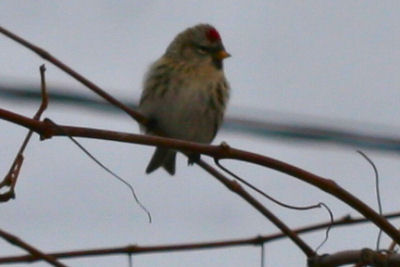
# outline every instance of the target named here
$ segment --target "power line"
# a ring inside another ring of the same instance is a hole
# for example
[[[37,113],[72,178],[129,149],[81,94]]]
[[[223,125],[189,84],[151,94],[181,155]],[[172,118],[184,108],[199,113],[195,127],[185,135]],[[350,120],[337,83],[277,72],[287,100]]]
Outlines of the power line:
[[[291,122],[287,122],[283,119],[279,120],[275,118],[274,121],[266,119],[262,120],[251,118],[246,119],[228,115],[225,120],[222,129],[228,131],[248,134],[259,137],[288,139],[302,141],[329,143],[350,146],[358,149],[365,148],[380,150],[385,151],[400,152],[400,138],[394,134],[376,135],[367,130],[351,130],[345,127],[337,127],[342,123],[330,123],[336,127],[324,127],[313,124],[301,122],[295,123]],[[119,112],[118,109],[102,100],[92,97],[73,93],[66,88],[55,88],[49,94],[52,103],[66,104],[80,107],[98,110],[104,112]],[[8,100],[22,102],[20,101],[30,102],[38,105],[41,99],[40,88],[31,85],[25,86],[20,85],[0,84],[0,98]],[[125,100],[126,105],[133,108],[137,107],[136,103],[130,103]],[[393,133],[397,133],[396,129],[387,131]],[[305,118],[301,121],[311,121],[310,119]],[[288,117],[281,114],[281,117]],[[247,114],[252,112],[245,112]],[[315,121],[314,117],[312,121]]]

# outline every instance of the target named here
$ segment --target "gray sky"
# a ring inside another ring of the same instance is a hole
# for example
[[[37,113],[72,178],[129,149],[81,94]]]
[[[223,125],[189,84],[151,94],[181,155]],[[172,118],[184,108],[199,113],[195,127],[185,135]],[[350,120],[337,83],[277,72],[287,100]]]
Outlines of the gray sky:
[[[388,128],[399,131],[400,67],[400,3],[396,1],[99,1],[34,1],[2,0],[0,4],[0,25],[39,45],[120,99],[138,99],[143,75],[150,63],[158,58],[176,34],[186,28],[200,22],[209,22],[219,29],[226,48],[234,56],[226,61],[225,68],[232,90],[228,113],[255,115],[260,118],[282,113],[299,122],[306,115],[328,125],[340,120],[355,128],[363,124],[382,125],[373,130],[379,133]],[[248,205],[228,191],[197,167],[187,167],[183,157],[179,157],[176,177],[170,178],[163,170],[146,177],[144,170],[153,148],[82,139],[83,144],[106,165],[134,184],[140,198],[152,213],[154,222],[148,225],[145,215],[133,201],[127,189],[95,165],[67,139],[57,138],[42,142],[35,138],[28,147],[26,158],[17,188],[17,200],[0,205],[0,227],[47,251],[136,244],[142,245],[240,238],[276,232],[276,228]],[[214,142],[218,143],[224,140],[233,146],[271,156],[332,179],[375,208],[376,202],[372,168],[355,152],[356,147],[342,147],[256,138],[246,135],[221,132]],[[284,202],[307,205],[325,201],[338,218],[348,213],[359,215],[335,199],[290,177],[267,169],[236,162],[226,162],[228,166]],[[259,266],[259,248],[245,247],[232,249],[135,256],[133,266]],[[0,36],[0,81],[40,83],[38,68],[44,61],[7,38]],[[67,106],[53,106],[44,114],[59,123],[104,128],[121,131],[138,132],[137,124],[124,115],[99,113]],[[380,172],[384,211],[397,210],[398,176],[400,172],[399,155],[365,151],[375,162]],[[321,253],[375,246],[377,229],[367,225],[333,230]],[[21,128],[0,120],[0,169],[5,174],[26,131]],[[296,246],[287,240],[267,245],[267,266],[305,266],[305,258]],[[328,220],[326,211],[294,212],[278,207],[265,200],[261,201],[292,227]],[[91,95],[88,89],[47,63],[48,90],[58,85],[69,86],[76,92]],[[72,266],[125,266],[127,258],[123,256],[64,261]],[[0,100],[0,106],[29,116],[33,115],[37,107]],[[303,236],[315,248],[325,236],[323,232]],[[1,256],[22,252],[0,240]],[[382,245],[386,248],[390,242],[385,237]],[[47,266],[41,263],[32,266]]]

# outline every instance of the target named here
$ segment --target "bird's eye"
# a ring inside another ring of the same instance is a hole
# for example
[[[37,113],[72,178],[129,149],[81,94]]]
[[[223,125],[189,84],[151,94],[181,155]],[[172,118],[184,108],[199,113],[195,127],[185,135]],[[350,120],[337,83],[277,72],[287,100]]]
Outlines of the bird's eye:
[[[205,54],[209,52],[209,48],[205,46],[197,46],[197,51],[201,54]]]

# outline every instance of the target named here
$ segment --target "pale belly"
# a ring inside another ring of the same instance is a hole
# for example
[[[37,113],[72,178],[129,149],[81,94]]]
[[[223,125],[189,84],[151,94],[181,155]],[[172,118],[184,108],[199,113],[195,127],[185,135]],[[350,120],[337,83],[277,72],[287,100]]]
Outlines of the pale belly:
[[[214,136],[219,118],[217,110],[210,108],[209,101],[209,96],[205,90],[192,90],[182,89],[166,93],[162,99],[154,99],[141,104],[140,111],[146,116],[155,120],[157,126],[161,128],[168,136],[180,139],[204,143],[210,143]]]

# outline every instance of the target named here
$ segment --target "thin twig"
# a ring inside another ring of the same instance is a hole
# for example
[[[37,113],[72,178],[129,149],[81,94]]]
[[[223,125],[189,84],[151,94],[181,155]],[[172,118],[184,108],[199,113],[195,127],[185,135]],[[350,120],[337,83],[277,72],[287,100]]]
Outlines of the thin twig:
[[[230,180],[225,177],[218,172],[208,164],[204,161],[200,159],[196,163],[209,173],[218,179],[222,183],[231,191],[236,193],[261,213],[267,218],[293,241],[303,252],[308,257],[315,255],[315,252],[294,232],[282,221],[277,217],[246,191],[234,180]]]
[[[94,92],[102,97],[112,104],[118,107],[128,113],[133,118],[142,125],[149,126],[148,120],[142,115],[126,106],[122,103],[108,94],[103,90],[92,82],[73,70],[69,67],[53,56],[46,51],[34,45],[20,37],[12,33],[1,27],[0,28],[0,32],[1,32],[10,38],[33,51],[43,58],[49,61],[76,79],[85,85]],[[313,255],[314,252],[301,240],[297,236],[297,238],[292,239],[296,244],[300,245],[302,250],[309,256]],[[203,166],[209,173],[211,172],[219,180],[223,179],[227,180],[224,176],[210,166],[206,169],[204,166],[208,166],[203,164]],[[246,201],[251,201],[253,198],[249,195],[243,198],[248,200]],[[263,209],[267,210],[259,203],[258,208],[259,212]],[[289,233],[290,229],[286,227],[285,232]],[[292,238],[295,235],[291,232]],[[271,212],[270,216],[274,217]],[[276,217],[275,221],[279,222]]]
[[[265,255],[265,243],[262,243],[261,247],[260,245],[261,253],[261,261],[260,265],[261,267],[265,267],[265,263],[266,265],[265,260],[266,256]]]
[[[19,238],[5,231],[0,229],[0,236],[4,239],[10,243],[23,249],[30,253],[30,257],[31,256],[37,259],[43,260],[54,266],[61,267],[65,267],[67,266],[63,264],[58,261],[54,256],[48,255],[42,252],[36,248],[29,244],[23,241]]]
[[[51,253],[47,254],[57,258],[69,258],[93,256],[106,256],[120,254],[133,254],[152,253],[175,252],[186,250],[190,250],[209,249],[230,247],[237,246],[249,246],[259,245],[287,238],[288,237],[284,234],[280,232],[273,234],[248,238],[231,240],[217,241],[165,245],[143,246],[135,245],[109,248],[91,249],[80,250]],[[362,217],[352,218],[349,214],[331,222],[329,221],[294,229],[293,231],[299,234],[307,233],[323,229],[330,226],[334,227],[349,226],[356,225],[362,223],[370,223],[370,221]],[[18,256],[0,257],[0,264],[16,263],[21,262],[32,262],[40,260],[30,255],[22,255]],[[394,213],[383,214],[387,219],[391,219],[400,217],[400,212],[392,212]]]
[[[383,229],[391,237],[400,244],[400,233],[386,220],[380,216],[368,206],[352,195],[331,181],[315,175],[298,168],[277,160],[249,152],[233,149],[227,149],[218,147],[219,154],[218,158],[228,158],[244,160],[280,171],[296,177],[321,189],[337,197],[359,211],[365,216],[370,219],[379,227]],[[114,105],[122,109],[143,125],[148,125],[148,120],[138,113],[132,110],[105,92],[100,88],[82,76],[42,49],[30,43],[14,34],[0,27],[0,32],[28,48],[32,50],[40,56],[54,64],[85,85],[93,91]],[[51,130],[44,126],[43,137],[51,136]],[[208,149],[214,147],[207,145]],[[213,173],[218,172],[213,168]],[[177,139],[173,141],[177,144]],[[183,149],[176,148],[181,151]]]
[[[231,171],[227,168],[222,165],[218,159],[214,158],[214,161],[218,167],[236,179],[250,188],[263,196],[276,204],[285,208],[302,211],[314,209],[324,207],[328,212],[331,221],[333,221],[333,214],[329,207],[324,203],[322,202],[319,203],[314,205],[304,206],[296,206],[287,204],[280,201],[267,194],[252,184]],[[329,237],[329,235],[330,227],[327,227],[324,240],[318,245],[316,250],[314,251],[317,251],[325,244]]]
[[[124,111],[141,124],[147,125],[147,120],[144,116],[128,107],[113,97],[98,86],[84,77],[62,62],[43,49],[35,45],[13,33],[4,28],[0,26],[0,33],[1,33],[34,52],[41,57],[46,60],[50,62],[83,84],[91,90],[115,106]]]
[[[332,227],[332,224],[334,220],[333,214],[331,210],[325,203],[321,202],[322,203],[318,203],[322,206],[325,207],[325,211],[326,209],[328,213],[330,218],[331,224],[327,226],[327,228],[325,232],[325,237],[323,241],[318,245],[315,251],[318,252],[319,249],[327,242],[329,238],[329,234]]]
[[[394,252],[395,250],[395,246],[396,248],[397,243],[393,240],[390,245],[388,249],[389,252]],[[399,230],[400,232],[400,229]]]
[[[287,118],[292,117],[293,114],[276,113],[268,118],[262,116],[262,119],[248,118],[244,118],[226,114],[221,130],[226,130],[230,132],[238,132],[262,137],[295,140],[302,141],[306,140],[315,143],[332,143],[336,145],[364,147],[370,149],[399,153],[400,151],[400,138],[396,137],[397,129],[385,126],[388,134],[378,136],[368,131],[370,129],[382,127],[382,125],[376,124],[371,124],[359,130],[352,130],[345,127],[339,127],[344,124],[341,120],[333,121],[329,124],[335,127],[325,127],[321,125],[325,118],[312,117],[306,117],[303,113],[300,121],[293,123],[292,121],[288,122]],[[89,96],[73,93],[70,87],[65,87],[59,86],[54,91],[49,93],[53,103],[60,103],[75,107],[87,108],[105,112],[120,112],[120,110],[115,109],[100,99],[94,99]],[[23,101],[34,103],[39,96],[37,92],[36,87],[32,85],[23,83],[11,84],[0,81],[0,97],[6,99],[20,103]],[[122,101],[125,105],[135,109],[137,108],[137,100],[129,98],[130,99]],[[243,110],[243,114],[256,112],[253,110]],[[274,112],[268,109],[268,115]],[[310,124],[305,122],[309,121],[314,121]]]
[[[357,152],[372,166],[375,176],[376,198],[377,196],[378,210],[380,215],[382,215],[382,206],[380,193],[379,178],[378,170],[375,164],[374,163],[363,151],[359,150]],[[382,229],[379,229],[379,230],[376,243],[376,250],[378,251],[380,248],[380,242],[382,233]]]
[[[231,171],[221,164],[219,160],[216,158],[214,158],[214,161],[217,166],[225,172],[227,173],[243,184],[260,194],[274,203],[282,207],[284,207],[290,209],[303,211],[305,210],[309,210],[319,208],[322,206],[319,204],[312,205],[306,206],[297,206],[291,205],[284,203],[269,195],[252,184]]]
[[[354,267],[371,266],[383,267],[396,266],[400,266],[400,254],[389,254],[384,251],[375,251],[368,248],[357,250],[350,250],[337,252],[332,254],[318,255],[312,258],[308,258],[308,267],[320,267],[347,266],[350,264],[355,264]]]
[[[128,265],[129,267],[133,267],[133,257],[131,253],[129,253],[128,256]]]
[[[81,150],[91,159],[98,165],[108,173],[111,175],[123,184],[128,187],[135,201],[139,206],[146,214],[150,223],[152,222],[152,218],[150,212],[139,199],[135,191],[133,186],[124,179],[118,175],[113,171],[102,163],[82,145],[74,138],[71,136],[67,135],[68,138]],[[51,123],[57,127],[55,123],[51,121]]]
[[[228,148],[219,146],[207,145],[175,139],[162,137],[118,132],[106,130],[58,125],[63,128],[62,132],[47,121],[39,122],[18,114],[0,108],[0,118],[34,130],[44,138],[49,138],[53,136],[64,136],[66,132],[69,135],[77,137],[95,138],[105,140],[111,140],[121,142],[164,147],[182,151],[190,151],[195,153],[207,155],[214,158],[225,159],[234,159],[251,163],[273,169],[280,172],[285,173],[302,181],[310,184],[334,196],[353,208],[358,211],[380,228],[399,244],[400,242],[400,233],[396,228],[367,205],[359,199],[338,185],[333,181],[314,174],[302,169],[281,161],[259,154],[230,147]]]
[[[33,133],[33,130],[30,129],[25,138],[15,158],[13,163],[10,168],[8,173],[0,184],[0,189],[5,186],[9,186],[9,190],[6,192],[0,195],[0,202],[4,202],[10,200],[11,198],[15,198],[15,188],[19,174],[21,168],[24,160],[23,154],[27,145],[28,144]],[[39,108],[33,118],[35,120],[39,120],[42,114],[46,109],[48,105],[48,100],[46,86],[45,77],[45,73],[46,69],[44,64],[40,66],[41,84],[41,91],[42,99],[41,104]]]

